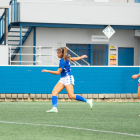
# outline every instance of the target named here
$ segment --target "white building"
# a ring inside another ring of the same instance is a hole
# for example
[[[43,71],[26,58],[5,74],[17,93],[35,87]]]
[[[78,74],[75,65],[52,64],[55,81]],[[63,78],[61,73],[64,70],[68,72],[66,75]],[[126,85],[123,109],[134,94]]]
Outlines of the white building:
[[[15,53],[20,53],[19,46],[33,46],[54,47],[56,48],[66,46],[79,55],[86,54],[90,57],[85,60],[92,65],[108,65],[112,64],[116,65],[133,66],[138,66],[140,62],[140,40],[139,36],[140,26],[140,4],[135,2],[134,0],[66,0],[68,1],[60,0],[19,0],[10,2],[9,17],[9,25],[8,42],[9,46],[15,46],[12,51],[14,51],[15,54],[11,57],[12,61],[18,61],[22,59],[22,61],[33,61],[33,56],[23,56],[21,59],[20,56]],[[115,31],[115,34],[109,39],[104,39],[106,37],[103,31],[109,24]],[[42,63],[36,63],[37,65],[42,64],[49,65],[53,63],[45,62],[44,61],[52,59],[53,58],[46,56],[40,58],[36,57],[37,61],[42,61]],[[21,53],[35,53],[35,50],[31,48],[23,48]],[[114,50],[112,53],[109,47],[114,46]],[[24,64],[33,64],[33,62],[29,63],[21,63]],[[50,50],[45,50],[50,54]],[[15,65],[20,63],[11,63]],[[84,64],[81,60],[80,64]],[[2,24],[2,18],[1,20],[1,26]],[[1,32],[1,38],[2,36],[2,30]],[[93,39],[94,36],[97,39]],[[0,43],[2,43],[2,37]]]

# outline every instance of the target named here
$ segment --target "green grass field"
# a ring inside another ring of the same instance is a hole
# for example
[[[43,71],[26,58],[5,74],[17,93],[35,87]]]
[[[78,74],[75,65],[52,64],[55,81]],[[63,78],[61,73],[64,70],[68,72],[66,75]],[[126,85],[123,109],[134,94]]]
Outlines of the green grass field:
[[[51,102],[0,102],[0,140],[125,140],[123,139],[130,140],[140,140],[140,103],[94,103],[94,107],[91,111],[88,104],[79,102],[58,102],[58,113],[46,113],[46,109],[47,110],[51,109]]]

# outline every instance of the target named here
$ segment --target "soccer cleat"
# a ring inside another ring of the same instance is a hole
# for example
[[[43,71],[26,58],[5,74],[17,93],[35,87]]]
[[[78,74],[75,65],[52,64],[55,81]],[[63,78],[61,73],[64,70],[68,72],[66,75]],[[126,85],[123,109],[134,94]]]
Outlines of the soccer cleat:
[[[88,100],[87,101],[87,102],[89,105],[92,111],[93,105],[93,101],[94,100],[90,99]]]
[[[57,113],[57,111],[58,113],[57,108],[52,108],[52,109],[45,112],[50,113]]]

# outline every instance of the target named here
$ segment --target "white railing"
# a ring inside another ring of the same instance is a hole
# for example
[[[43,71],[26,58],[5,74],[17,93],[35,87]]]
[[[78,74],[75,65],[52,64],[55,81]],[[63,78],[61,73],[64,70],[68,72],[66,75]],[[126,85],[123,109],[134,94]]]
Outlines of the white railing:
[[[10,66],[12,64],[16,64],[20,63],[20,65],[28,63],[26,64],[34,65],[32,64],[39,65],[58,65],[60,59],[57,58],[56,51],[57,48],[55,47],[50,47],[36,46],[36,47],[34,46],[21,46],[22,50],[22,53],[18,52],[19,53],[14,53],[14,49],[18,48],[16,47],[18,46],[8,46],[9,48],[9,62]],[[74,61],[70,62],[76,66],[81,66],[78,62]],[[67,49],[76,56],[78,56],[78,55],[68,48]],[[82,59],[82,61],[84,61],[87,65],[91,65],[89,63]],[[36,53],[35,55],[33,52],[34,47],[35,47]],[[12,60],[11,59],[12,55],[13,56],[17,56]],[[36,59],[34,61],[34,55]],[[24,58],[21,57],[23,56]],[[19,45],[18,47],[20,47]],[[28,57],[25,57],[26,56]],[[17,58],[18,57],[20,58]]]
[[[60,60],[57,56],[56,54],[55,56],[57,48],[56,47],[52,47],[53,49],[52,53],[53,59],[54,64],[56,64],[54,60],[54,57],[57,61],[58,59],[57,66],[59,64],[59,60]],[[71,63],[74,64],[76,66],[77,65],[82,66],[77,62],[76,61]],[[39,48],[37,47],[39,49],[43,48],[42,49],[48,48],[49,47],[45,47],[39,46]],[[50,46],[50,48],[51,48],[51,47]]]
[[[38,52],[38,49],[42,48],[42,46],[39,47],[31,46],[21,46],[22,48],[23,53],[12,53],[15,51],[11,49],[13,48],[17,48],[17,46],[9,46],[9,61],[11,66],[11,63],[29,63],[33,65],[35,63],[36,65],[40,65],[44,62],[51,62],[51,65],[58,65],[53,61],[55,56],[53,54],[54,48],[52,47],[43,47],[48,49],[52,50],[48,53],[50,54],[44,54],[43,52],[43,54],[40,52]],[[18,56],[32,56],[32,59],[31,57],[29,58],[26,57],[27,61],[23,60],[26,58],[21,59],[20,57],[18,61],[16,60],[11,60],[11,56],[13,55]],[[40,60],[41,55],[42,56],[49,56],[53,58],[51,58],[51,60],[44,61]],[[29,51],[34,52],[33,51],[32,49],[34,48],[35,47],[35,48],[37,52],[36,54],[30,53],[31,52]],[[36,58],[36,61],[31,61],[33,60],[33,56],[37,57]],[[23,49],[23,48],[28,48],[24,50]],[[30,50],[29,50],[29,47],[30,49]],[[28,50],[29,52],[27,52]]]

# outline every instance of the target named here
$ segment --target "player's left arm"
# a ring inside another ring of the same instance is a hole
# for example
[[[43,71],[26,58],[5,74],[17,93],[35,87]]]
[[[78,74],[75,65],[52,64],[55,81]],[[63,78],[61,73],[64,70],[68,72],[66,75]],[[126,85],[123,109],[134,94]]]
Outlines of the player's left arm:
[[[62,72],[62,68],[58,68],[58,70],[56,71],[44,70],[40,71],[43,72],[45,72],[50,73],[56,75],[58,75]]]
[[[138,83],[138,97],[140,101],[140,85]],[[135,79],[140,77],[140,74],[135,74],[137,75],[133,75],[132,78]]]
[[[87,55],[83,55],[79,57],[71,57],[70,60],[73,61],[77,61],[81,59],[89,57]]]
[[[132,78],[135,79],[140,77],[140,74],[135,74],[137,75],[133,75]]]

